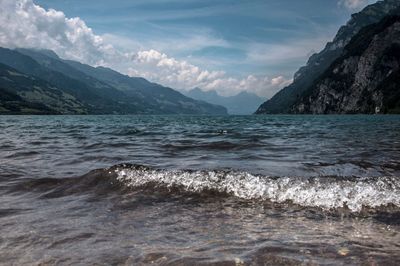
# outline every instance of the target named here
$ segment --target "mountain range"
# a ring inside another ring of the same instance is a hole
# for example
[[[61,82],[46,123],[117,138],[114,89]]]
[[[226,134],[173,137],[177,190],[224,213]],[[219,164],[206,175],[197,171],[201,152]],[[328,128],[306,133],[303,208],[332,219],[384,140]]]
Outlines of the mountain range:
[[[400,0],[384,0],[368,6],[358,13],[352,15],[348,23],[340,28],[333,41],[328,43],[322,51],[311,56],[306,65],[296,72],[292,84],[284,88],[267,101],[251,93],[242,92],[235,96],[225,97],[214,91],[204,91],[198,88],[182,93],[139,77],[130,77],[106,67],[95,67],[75,61],[62,59],[52,51],[48,50],[0,48],[0,114],[181,114],[204,115],[249,114],[253,113],[260,114],[309,114],[400,113]]]
[[[14,49],[0,48],[0,114],[7,114],[176,114],[223,115],[227,114],[227,110],[223,107],[192,99],[170,88],[153,83],[142,78],[130,77],[119,73],[111,69],[102,67],[94,67],[74,61],[60,59],[53,51],[29,49]]]
[[[358,13],[352,15],[351,19],[345,26],[341,27],[333,41],[328,43],[322,51],[310,57],[306,66],[302,67],[295,73],[293,83],[283,89],[259,107],[255,114],[304,113],[322,114],[333,113],[373,113],[377,112],[400,113],[399,74],[400,59],[399,48],[400,40],[399,35],[400,25],[398,19],[400,12],[400,0],[384,0],[368,6]]]
[[[208,91],[204,91],[199,88],[195,88],[187,92],[183,92],[185,95],[194,99],[204,101],[213,104],[222,106],[227,109],[229,114],[234,115],[248,115],[252,114],[256,111],[257,107],[266,100],[260,97],[255,94],[243,91],[236,95],[232,96],[225,97],[220,95],[214,90]]]

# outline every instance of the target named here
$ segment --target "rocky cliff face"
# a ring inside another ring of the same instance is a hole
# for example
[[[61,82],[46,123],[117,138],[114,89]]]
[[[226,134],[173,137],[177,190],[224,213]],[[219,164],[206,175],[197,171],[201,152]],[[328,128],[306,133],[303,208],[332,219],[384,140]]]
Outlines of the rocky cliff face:
[[[314,83],[314,81],[328,69],[334,61],[342,55],[344,48],[361,29],[372,24],[377,23],[390,13],[400,6],[400,0],[383,0],[367,7],[360,12],[353,15],[349,22],[345,26],[341,27],[333,41],[328,43],[324,49],[319,53],[315,54],[308,60],[307,65],[299,69],[295,74],[293,83],[279,92],[269,100],[261,105],[255,114],[265,114],[290,113],[294,104],[298,101],[299,97]]]
[[[311,87],[307,89],[291,108],[290,112],[295,113],[329,114],[344,113],[395,113],[400,111],[400,79],[398,79],[400,70],[400,16],[388,16],[380,22],[372,25],[361,30],[349,43],[345,48],[343,54],[315,81]]]

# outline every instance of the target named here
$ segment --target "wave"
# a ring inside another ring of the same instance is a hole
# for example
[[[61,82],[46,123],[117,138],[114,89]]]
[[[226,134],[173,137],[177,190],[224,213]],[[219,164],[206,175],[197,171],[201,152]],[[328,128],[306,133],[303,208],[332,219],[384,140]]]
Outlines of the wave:
[[[119,165],[105,170],[110,174],[115,174],[117,180],[125,186],[136,189],[144,188],[176,190],[192,193],[200,193],[209,192],[225,194],[246,200],[269,201],[275,203],[282,203],[289,202],[306,207],[316,207],[328,210],[346,208],[353,212],[359,212],[365,209],[376,209],[390,206],[396,209],[400,208],[400,177],[365,177],[361,178],[351,177],[336,177],[332,176],[320,177],[275,177],[256,175],[247,172],[227,171],[203,171],[181,170],[166,170],[137,165]]]
[[[58,178],[35,178],[23,179],[11,182],[9,186],[2,188],[11,193],[20,193],[21,191],[38,194],[41,198],[55,198],[67,196],[74,194],[92,194],[97,199],[116,193],[123,194],[133,192],[141,192],[155,194],[164,197],[169,195],[202,199],[212,199],[216,197],[232,197],[242,200],[269,205],[276,204],[288,207],[293,205],[303,207],[317,208],[326,211],[358,213],[362,214],[385,213],[393,213],[400,214],[400,177],[393,176],[381,177],[347,177],[331,176],[309,177],[276,177],[257,175],[242,171],[222,170],[175,170],[159,169],[146,166],[123,164],[104,169],[94,170],[80,177]]]

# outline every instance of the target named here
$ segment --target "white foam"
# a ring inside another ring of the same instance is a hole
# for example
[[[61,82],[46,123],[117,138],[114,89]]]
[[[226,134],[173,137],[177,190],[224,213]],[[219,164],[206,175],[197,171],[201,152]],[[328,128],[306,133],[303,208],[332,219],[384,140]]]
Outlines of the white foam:
[[[200,171],[173,171],[122,167],[115,170],[119,181],[130,187],[139,187],[151,184],[156,184],[156,186],[169,188],[180,187],[189,192],[201,192],[207,190],[214,190],[230,194],[239,198],[253,200],[267,200],[279,203],[290,201],[299,205],[311,207],[319,207],[328,210],[347,206],[352,212],[359,212],[364,207],[375,208],[392,204],[400,208],[400,178],[394,177],[367,178],[346,180],[332,177],[304,178],[287,177],[275,178],[254,175],[244,172]]]

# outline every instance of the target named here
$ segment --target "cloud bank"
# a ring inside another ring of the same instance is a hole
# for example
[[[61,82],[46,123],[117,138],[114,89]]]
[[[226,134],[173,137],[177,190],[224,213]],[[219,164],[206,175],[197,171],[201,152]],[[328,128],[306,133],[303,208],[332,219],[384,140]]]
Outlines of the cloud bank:
[[[78,18],[68,18],[61,12],[51,9],[47,11],[36,5],[30,0],[2,0],[0,3],[0,45],[8,48],[23,47],[32,48],[51,49],[58,53],[61,57],[80,61],[94,65],[101,64],[105,61],[117,57],[121,56],[111,45],[107,45],[100,36],[95,35],[91,29],[86,26],[85,22]]]
[[[31,0],[0,0],[0,46],[10,48],[22,47],[27,48],[49,49],[53,50],[62,58],[75,60],[95,66],[99,65],[112,67],[131,76],[141,76],[155,82],[181,90],[186,90],[199,87],[205,90],[216,90],[223,95],[232,95],[244,90],[256,93],[261,96],[270,97],[281,88],[291,82],[282,76],[273,77],[250,75],[244,78],[229,77],[224,71],[211,71],[200,68],[183,60],[173,58],[159,51],[152,49],[126,52],[118,49],[109,43],[101,36],[95,34],[81,18],[67,18],[64,13],[52,9],[46,10],[36,4]]]
[[[281,88],[291,83],[291,80],[288,80],[281,76],[270,78],[266,76],[260,76],[250,75],[244,78],[240,79],[232,77],[227,77],[225,71],[213,71],[203,70],[196,66],[184,61],[177,60],[155,50],[141,51],[133,55],[132,62],[135,66],[128,68],[128,74],[132,76],[141,76],[151,80],[156,80],[162,84],[171,84],[180,89],[199,87],[205,90],[216,90],[222,95],[233,95],[245,90],[264,96],[270,97],[274,94]],[[155,68],[158,72],[153,72]]]

